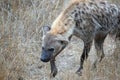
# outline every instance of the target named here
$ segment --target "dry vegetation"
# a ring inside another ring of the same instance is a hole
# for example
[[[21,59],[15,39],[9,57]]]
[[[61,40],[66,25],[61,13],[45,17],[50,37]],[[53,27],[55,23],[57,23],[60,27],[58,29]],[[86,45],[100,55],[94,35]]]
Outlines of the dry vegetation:
[[[50,80],[49,72],[50,74],[50,68],[49,63],[46,64],[41,62],[39,58],[41,53],[41,26],[46,25],[51,25],[51,24],[56,17],[57,17],[64,7],[63,6],[68,4],[68,0],[0,0],[0,80]],[[85,63],[85,68],[83,72],[83,76],[80,77],[75,74],[75,72],[79,66],[79,58],[82,51],[83,45],[82,41],[74,37],[68,47],[57,57],[57,61],[56,61],[58,68],[59,72],[58,75],[52,80],[120,80],[120,44],[119,40],[116,46],[115,43],[113,39],[108,36],[105,42],[105,50],[106,56],[104,60],[100,63],[99,62],[98,67],[96,71],[91,71],[91,63],[95,58],[94,52],[95,53],[94,45],[90,53],[90,57],[89,58]],[[112,1],[117,3],[120,1],[118,0],[117,0]],[[78,43],[77,41],[79,41],[79,45]]]

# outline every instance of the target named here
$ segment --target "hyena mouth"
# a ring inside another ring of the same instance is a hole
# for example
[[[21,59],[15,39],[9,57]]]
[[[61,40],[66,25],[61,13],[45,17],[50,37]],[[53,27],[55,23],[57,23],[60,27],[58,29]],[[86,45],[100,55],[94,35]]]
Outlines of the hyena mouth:
[[[49,62],[50,60],[50,58],[46,59],[41,58],[41,61],[44,62]]]

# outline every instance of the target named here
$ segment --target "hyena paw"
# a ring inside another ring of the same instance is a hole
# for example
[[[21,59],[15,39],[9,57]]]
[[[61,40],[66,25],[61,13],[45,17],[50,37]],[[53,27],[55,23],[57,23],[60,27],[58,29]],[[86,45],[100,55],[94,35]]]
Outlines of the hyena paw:
[[[98,70],[97,69],[97,64],[95,63],[93,64],[92,65],[91,70],[94,71]]]
[[[57,73],[57,69],[55,69],[51,72],[50,76],[51,78],[55,77]]]
[[[100,63],[102,60],[105,56],[103,53],[98,60]]]
[[[76,73],[78,76],[82,76],[82,70],[84,69],[80,68],[76,71]]]

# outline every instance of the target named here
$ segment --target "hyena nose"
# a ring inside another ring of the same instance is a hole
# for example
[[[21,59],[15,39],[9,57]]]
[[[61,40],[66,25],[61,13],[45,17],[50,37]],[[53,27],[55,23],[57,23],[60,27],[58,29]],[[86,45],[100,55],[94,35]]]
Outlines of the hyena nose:
[[[42,54],[40,60],[43,62],[48,62],[50,59],[50,57],[46,54]]]
[[[40,60],[43,62],[47,62],[50,61],[51,56],[54,51],[54,48],[52,48],[45,50],[42,46],[42,52]]]

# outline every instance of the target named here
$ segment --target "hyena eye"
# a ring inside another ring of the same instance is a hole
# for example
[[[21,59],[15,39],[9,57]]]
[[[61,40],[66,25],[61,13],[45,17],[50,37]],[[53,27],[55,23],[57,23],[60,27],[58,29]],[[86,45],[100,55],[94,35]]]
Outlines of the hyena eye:
[[[64,41],[60,41],[61,44],[64,44]]]
[[[64,45],[65,43],[65,41],[59,41],[60,44]]]
[[[54,50],[54,48],[50,48],[49,50],[48,48],[48,51],[53,52]]]
[[[67,45],[69,43],[66,41],[62,41],[62,40],[58,42],[62,45]]]

